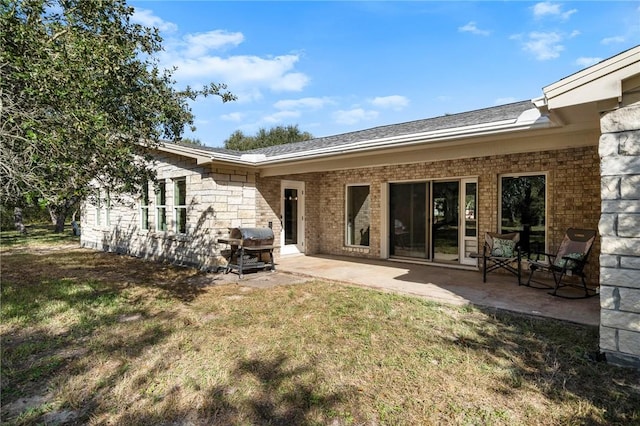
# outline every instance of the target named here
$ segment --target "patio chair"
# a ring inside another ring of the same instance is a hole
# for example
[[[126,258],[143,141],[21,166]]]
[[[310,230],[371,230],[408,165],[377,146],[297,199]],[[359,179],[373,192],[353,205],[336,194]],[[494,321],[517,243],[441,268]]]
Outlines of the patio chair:
[[[519,285],[521,281],[521,257],[519,244],[520,236],[520,232],[507,233],[503,234],[488,232],[485,235],[485,242],[483,248],[483,252],[481,255],[483,259],[483,282],[486,282],[487,273],[497,270],[502,269],[515,275],[518,279]]]
[[[553,289],[549,294],[560,297],[575,299],[585,298],[597,295],[596,290],[588,287],[586,281],[585,267],[588,262],[588,258],[596,236],[596,230],[569,228],[555,254],[543,253],[537,253],[534,259],[527,259],[530,271],[528,280],[524,285],[536,288],[542,288]],[[552,273],[554,285],[549,286],[539,281],[533,280],[533,276],[540,272]],[[564,287],[573,287],[583,289],[585,295],[575,296],[568,294],[559,294],[558,290]],[[571,276],[580,277],[581,285],[568,281]]]

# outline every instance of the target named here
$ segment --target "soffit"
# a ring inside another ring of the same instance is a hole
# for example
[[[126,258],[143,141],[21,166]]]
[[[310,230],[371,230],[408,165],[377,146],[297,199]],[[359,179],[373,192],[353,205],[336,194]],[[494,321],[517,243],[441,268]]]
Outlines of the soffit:
[[[597,146],[600,134],[599,126],[583,126],[571,125],[566,127],[479,137],[463,138],[407,147],[382,149],[366,152],[335,154],[322,158],[318,157],[265,165],[257,167],[262,177],[329,171],[359,169],[373,167],[398,166],[404,164],[430,162],[513,154],[556,150],[588,146]]]
[[[614,99],[618,102],[622,102],[623,81],[640,73],[640,46],[635,47],[574,74],[543,88],[547,106],[550,111],[582,104],[601,102],[607,100]]]

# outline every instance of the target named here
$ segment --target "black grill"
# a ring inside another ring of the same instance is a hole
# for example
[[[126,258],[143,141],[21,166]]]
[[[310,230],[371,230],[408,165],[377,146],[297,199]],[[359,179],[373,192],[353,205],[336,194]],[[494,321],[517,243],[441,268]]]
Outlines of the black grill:
[[[227,273],[233,270],[237,270],[241,279],[245,270],[262,269],[269,266],[271,271],[275,271],[275,265],[273,256],[274,242],[274,236],[272,228],[245,228],[239,227],[230,230],[230,234],[228,239],[218,239],[218,243],[228,244],[231,248],[227,266],[224,273]]]
[[[234,228],[230,231],[230,235],[229,239],[235,241],[237,245],[241,245],[245,247],[264,246],[273,245],[274,239],[273,229],[269,228]]]

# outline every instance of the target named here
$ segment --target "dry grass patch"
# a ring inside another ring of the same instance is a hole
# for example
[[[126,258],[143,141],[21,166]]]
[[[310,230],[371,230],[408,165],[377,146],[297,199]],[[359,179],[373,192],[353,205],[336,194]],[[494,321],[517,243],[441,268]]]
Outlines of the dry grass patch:
[[[2,250],[2,419],[8,424],[69,423],[88,424],[249,424],[411,425],[420,424],[543,424],[631,424],[640,422],[640,373],[589,361],[586,355],[597,350],[597,328],[494,312],[436,304],[419,299],[323,282],[255,289],[236,283],[206,286],[207,276],[195,270],[156,264],[122,256],[69,248],[49,254]]]

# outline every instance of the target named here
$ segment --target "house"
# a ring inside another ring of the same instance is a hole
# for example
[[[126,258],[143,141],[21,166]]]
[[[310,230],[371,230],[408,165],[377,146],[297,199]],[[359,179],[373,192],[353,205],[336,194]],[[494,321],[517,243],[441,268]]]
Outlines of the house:
[[[542,96],[531,100],[462,113],[385,126],[241,153],[221,149],[166,143],[156,151],[159,184],[126,203],[115,204],[109,200],[84,205],[82,246],[213,269],[225,265],[224,246],[216,242],[236,227],[271,227],[280,246],[276,256],[318,253],[428,263],[444,267],[477,268],[473,257],[486,231],[519,230],[526,246],[548,251],[556,249],[568,227],[599,229],[588,272],[591,280],[600,284],[601,314],[601,348],[614,363],[640,365],[640,45],[542,88]]]

